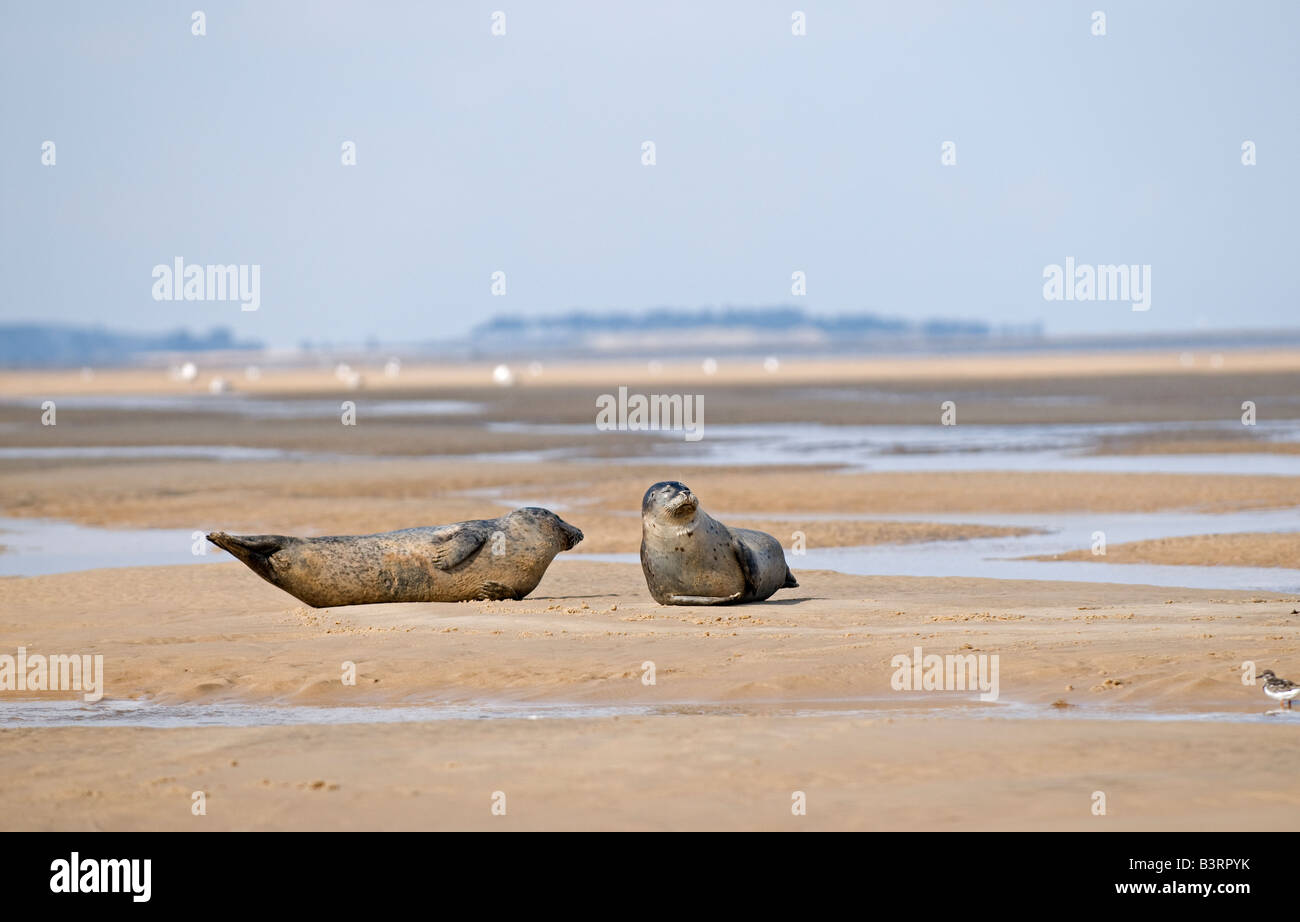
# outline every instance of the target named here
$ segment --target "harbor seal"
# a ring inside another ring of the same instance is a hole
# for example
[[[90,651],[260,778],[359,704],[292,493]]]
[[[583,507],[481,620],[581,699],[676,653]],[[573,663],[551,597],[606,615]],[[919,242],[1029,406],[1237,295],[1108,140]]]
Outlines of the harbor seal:
[[[583,533],[544,508],[527,507],[492,520],[478,520],[369,535],[307,538],[276,535],[236,536],[217,531],[206,536],[208,540],[237,557],[262,578],[316,608],[373,603],[521,599],[535,588],[555,556],[582,541]]]
[[[779,540],[761,531],[726,527],[699,508],[698,498],[683,483],[662,481],[651,486],[643,498],[641,560],[649,592],[662,605],[707,605],[741,603],[765,600],[779,589],[799,586],[788,567]]]

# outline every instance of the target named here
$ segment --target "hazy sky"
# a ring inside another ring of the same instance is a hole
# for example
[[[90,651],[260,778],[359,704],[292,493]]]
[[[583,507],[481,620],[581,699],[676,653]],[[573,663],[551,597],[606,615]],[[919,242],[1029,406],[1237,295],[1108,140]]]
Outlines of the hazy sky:
[[[1294,325],[1300,305],[1296,220],[1300,197],[1300,2],[1022,2],[1018,3],[634,2],[89,2],[0,2],[0,272],[5,280],[0,320],[56,320],[144,330],[223,325],[270,342],[416,340],[459,335],[492,313],[796,303],[817,314],[869,310],[917,318],[940,315],[1019,323],[1042,320],[1051,333]],[[1045,302],[1042,269],[1065,262],[1151,264],[1151,311],[1140,314],[1122,302]],[[261,309],[243,313],[235,302],[154,301],[152,268],[181,256],[189,263],[261,265]],[[791,297],[792,271],[807,272],[807,297]],[[807,35],[791,35],[791,11],[806,11]],[[1242,166],[1242,141],[1256,142],[1258,165]],[[341,144],[356,142],[357,166],[341,166]],[[206,12],[206,36],[191,35],[193,9]],[[1106,36],[1091,34],[1093,9],[1106,12]],[[956,142],[956,165],[940,164],[942,142]],[[506,272],[506,296],[491,295],[491,274]],[[490,34],[494,9],[505,11],[506,35]],[[44,141],[56,142],[56,166],[41,165]],[[642,166],[642,142],[655,142],[657,164]]]

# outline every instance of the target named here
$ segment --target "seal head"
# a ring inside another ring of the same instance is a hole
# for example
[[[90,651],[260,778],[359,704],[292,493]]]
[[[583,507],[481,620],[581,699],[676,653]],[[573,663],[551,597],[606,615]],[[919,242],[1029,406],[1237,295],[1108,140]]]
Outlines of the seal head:
[[[536,529],[539,534],[552,536],[559,545],[559,550],[570,550],[583,540],[584,536],[581,530],[566,522],[550,510],[540,507],[523,507],[508,514],[505,520]]]
[[[676,481],[664,481],[652,485],[643,497],[642,508],[642,515],[659,517],[669,521],[688,521],[699,508],[698,498],[686,485]]]

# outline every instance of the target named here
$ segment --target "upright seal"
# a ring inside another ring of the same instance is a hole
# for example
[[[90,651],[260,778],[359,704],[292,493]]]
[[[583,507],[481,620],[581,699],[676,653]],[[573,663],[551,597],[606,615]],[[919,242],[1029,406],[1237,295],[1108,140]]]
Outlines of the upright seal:
[[[761,531],[726,527],[699,508],[698,498],[681,482],[662,482],[652,485],[643,498],[641,560],[649,592],[662,605],[712,605],[763,601],[779,589],[799,586],[788,567],[779,540]]]
[[[217,531],[207,536],[208,540],[237,557],[261,577],[309,605],[318,608],[372,603],[504,599],[521,599],[535,588],[555,556],[582,541],[582,532],[546,509],[527,507],[492,520],[476,520],[441,526],[415,528],[373,535],[306,538],[276,535],[236,536]]]

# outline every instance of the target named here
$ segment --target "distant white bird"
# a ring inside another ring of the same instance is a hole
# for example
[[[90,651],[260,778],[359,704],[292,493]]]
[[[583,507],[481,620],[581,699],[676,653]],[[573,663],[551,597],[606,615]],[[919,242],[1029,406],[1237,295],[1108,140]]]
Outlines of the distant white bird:
[[[511,386],[514,382],[514,374],[507,365],[497,365],[493,372],[493,379],[499,386]]]
[[[1300,686],[1290,680],[1277,677],[1272,670],[1265,670],[1259,674],[1259,678],[1264,680],[1263,689],[1266,695],[1281,702],[1285,708],[1292,709],[1291,700],[1300,694]]]

